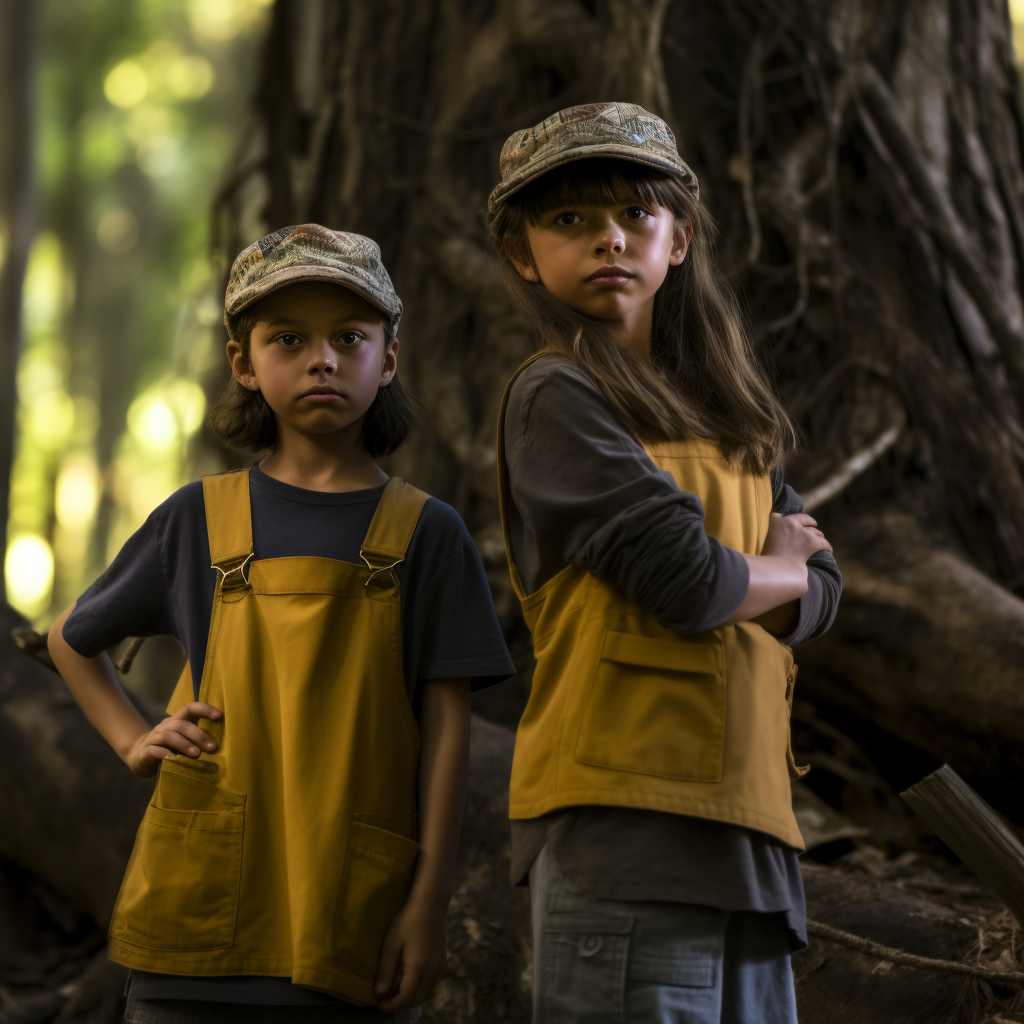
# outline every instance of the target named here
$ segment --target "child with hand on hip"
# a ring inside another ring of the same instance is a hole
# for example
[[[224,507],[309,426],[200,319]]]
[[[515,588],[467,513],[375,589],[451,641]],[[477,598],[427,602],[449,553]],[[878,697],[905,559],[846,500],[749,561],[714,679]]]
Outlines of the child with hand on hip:
[[[735,300],[710,261],[710,219],[699,199],[698,183],[664,121],[634,104],[596,103],[564,110],[506,140],[501,157],[502,180],[489,199],[490,228],[507,288],[536,325],[544,348],[516,372],[506,391],[499,422],[499,486],[507,555],[537,656],[530,699],[518,728],[511,784],[513,881],[529,880],[535,937],[534,1022],[603,1021],[636,1024],[792,1024],[796,1019],[790,952],[806,945],[803,892],[797,855],[803,844],[791,807],[790,779],[800,774],[790,749],[788,720],[796,671],[790,647],[825,632],[834,616],[842,583],[829,544],[783,479],[780,460],[795,431],[755,360]]]
[[[224,303],[232,381],[213,423],[227,442],[266,456],[247,470],[207,477],[176,492],[155,510],[106,571],[50,629],[49,652],[88,716],[136,775],[158,777],[112,917],[109,956],[132,969],[127,1018],[141,1024],[184,1021],[413,1021],[445,963],[445,916],[452,889],[467,770],[470,690],[513,674],[477,553],[460,518],[449,506],[384,473],[375,460],[398,447],[410,427],[410,404],[396,377],[402,305],[371,239],[310,224],[275,231],[244,250],[233,265]],[[152,729],[130,704],[104,651],[128,635],[178,636],[189,657],[162,722]]]

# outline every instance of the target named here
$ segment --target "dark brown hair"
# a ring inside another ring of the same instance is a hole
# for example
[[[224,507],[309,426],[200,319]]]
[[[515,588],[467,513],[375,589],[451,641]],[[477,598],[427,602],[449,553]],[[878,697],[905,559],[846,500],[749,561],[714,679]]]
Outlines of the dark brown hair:
[[[247,452],[258,453],[273,447],[277,439],[277,423],[275,414],[260,391],[252,391],[244,387],[232,375],[211,415],[211,424],[216,433],[230,446]],[[372,458],[376,458],[393,453],[405,439],[416,417],[413,399],[402,386],[396,373],[387,386],[381,386],[365,415],[360,437]],[[227,327],[230,338],[239,343],[244,360],[248,363],[250,355],[251,333],[259,318],[247,309],[228,319]],[[384,326],[386,348],[392,344],[397,334],[395,328],[385,319]]]
[[[508,292],[534,321],[544,347],[568,357],[590,372],[639,441],[671,440],[695,436],[717,440],[733,463],[751,472],[766,473],[796,441],[795,428],[753,355],[748,332],[733,292],[714,265],[712,247],[714,224],[703,206],[676,179],[641,165],[615,159],[588,159],[571,163],[546,174],[510,197],[491,219],[490,230]],[[554,298],[542,284],[527,282],[518,273],[509,255],[522,263],[533,264],[526,228],[551,210],[578,204],[610,205],[634,202],[660,205],[693,225],[693,236],[684,262],[671,267],[655,298],[650,363],[615,342],[603,320],[575,312]]]

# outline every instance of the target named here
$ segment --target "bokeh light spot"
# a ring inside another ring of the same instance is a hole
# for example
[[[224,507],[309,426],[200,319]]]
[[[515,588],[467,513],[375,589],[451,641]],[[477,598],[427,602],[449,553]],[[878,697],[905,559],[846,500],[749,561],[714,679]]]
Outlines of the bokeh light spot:
[[[43,611],[49,603],[53,585],[54,567],[53,552],[48,542],[40,536],[31,534],[16,537],[7,548],[4,566],[8,602],[28,617],[34,617]]]
[[[73,401],[67,393],[62,390],[53,390],[33,396],[26,402],[26,425],[30,438],[46,451],[59,451],[67,442],[74,426],[75,410]]]
[[[169,64],[166,73],[167,83],[174,94],[180,99],[197,99],[207,94],[212,87],[214,80],[214,69],[210,62],[200,55],[189,55],[177,58]]]
[[[131,436],[144,447],[156,451],[166,451],[174,446],[179,436],[179,425],[171,407],[161,395],[150,393],[141,396],[134,401],[128,411],[128,425]]]
[[[125,109],[135,106],[145,98],[149,86],[148,77],[145,70],[137,60],[127,59],[122,61],[109,72],[104,81],[104,92],[108,100],[114,105]]]
[[[116,207],[103,214],[97,226],[97,240],[102,249],[111,255],[118,256],[126,255],[134,248],[138,240],[140,232],[139,222],[132,212],[122,207]]]
[[[87,528],[94,519],[100,496],[100,480],[98,468],[94,459],[84,455],[69,456],[64,462],[57,478],[55,496],[55,513],[59,524],[67,529],[80,530]]]
[[[174,412],[183,433],[188,436],[196,432],[202,425],[206,409],[206,397],[201,387],[193,381],[183,378],[178,378],[169,384],[165,390],[165,398]]]

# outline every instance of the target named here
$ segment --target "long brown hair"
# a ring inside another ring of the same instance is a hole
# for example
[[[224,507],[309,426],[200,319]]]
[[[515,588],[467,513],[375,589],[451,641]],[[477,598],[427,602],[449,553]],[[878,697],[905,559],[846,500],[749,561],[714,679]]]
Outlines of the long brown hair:
[[[534,320],[544,347],[567,357],[589,371],[639,441],[670,440],[696,436],[717,440],[733,463],[751,472],[766,473],[796,441],[795,427],[752,354],[748,331],[733,292],[714,265],[712,247],[714,224],[703,206],[674,178],[637,164],[611,159],[588,159],[571,163],[546,174],[509,198],[492,218],[490,228],[508,293]],[[670,269],[655,298],[650,363],[615,342],[604,321],[576,312],[555,299],[542,284],[525,281],[517,272],[510,256],[522,263],[533,263],[526,230],[551,209],[578,204],[613,205],[636,202],[667,207],[678,219],[691,221],[694,233],[684,262]]]

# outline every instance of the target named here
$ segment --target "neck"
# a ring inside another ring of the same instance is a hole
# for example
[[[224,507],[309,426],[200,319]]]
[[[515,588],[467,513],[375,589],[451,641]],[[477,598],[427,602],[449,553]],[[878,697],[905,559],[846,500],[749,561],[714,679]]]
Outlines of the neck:
[[[605,321],[616,343],[621,347],[630,351],[638,358],[645,362],[649,362],[650,358],[653,322],[653,314],[654,300],[653,295],[647,302],[619,318]]]
[[[376,487],[386,482],[388,477],[372,458],[360,439],[363,420],[360,419],[342,430],[328,434],[307,434],[299,431],[278,419],[278,439],[272,452],[259,463],[262,472],[284,483],[307,489],[328,492],[342,492]]]

